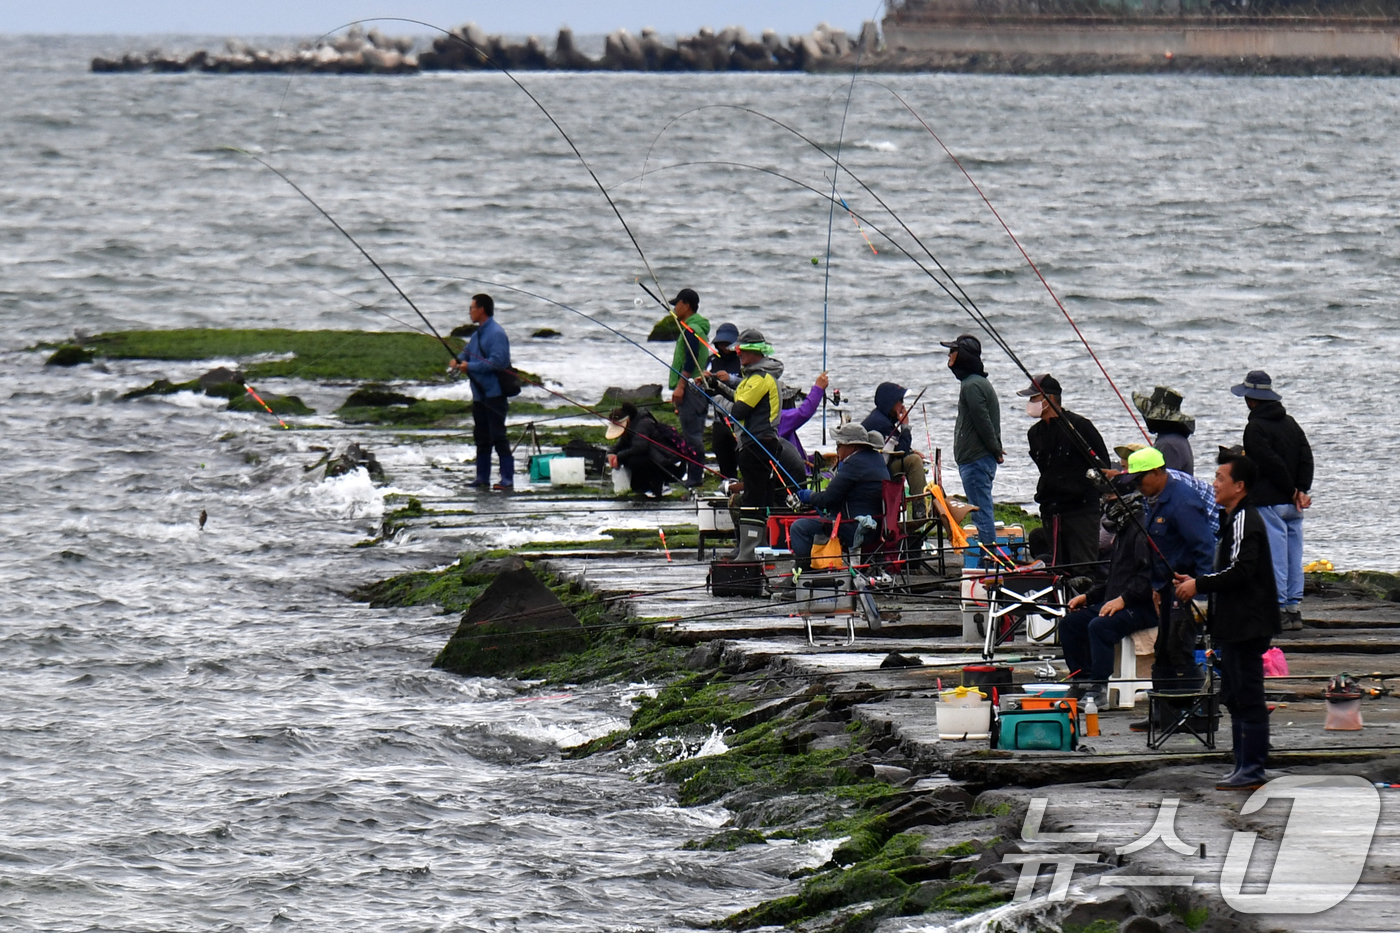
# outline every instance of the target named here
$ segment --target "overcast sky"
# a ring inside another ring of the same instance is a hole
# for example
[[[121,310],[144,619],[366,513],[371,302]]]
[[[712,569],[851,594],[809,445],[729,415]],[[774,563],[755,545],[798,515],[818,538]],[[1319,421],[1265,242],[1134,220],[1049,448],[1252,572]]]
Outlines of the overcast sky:
[[[0,0],[0,33],[92,34],[317,35],[347,21],[374,16],[403,16],[449,28],[473,20],[490,33],[553,35],[560,25],[569,24],[577,34],[604,33],[623,26],[635,33],[648,24],[664,32],[692,33],[702,26],[744,25],[755,33],[770,27],[784,35],[808,31],[821,21],[856,32],[861,22],[883,12],[878,0],[665,0],[522,0],[512,3],[475,3],[446,0],[247,0],[215,2],[193,0]],[[384,24],[385,33],[422,31]]]

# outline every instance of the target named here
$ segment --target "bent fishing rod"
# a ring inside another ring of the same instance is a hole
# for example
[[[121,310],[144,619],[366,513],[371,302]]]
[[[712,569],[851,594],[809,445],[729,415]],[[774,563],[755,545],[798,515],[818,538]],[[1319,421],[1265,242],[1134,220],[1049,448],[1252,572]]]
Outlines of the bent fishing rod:
[[[962,174],[1004,230],[1073,330],[1129,414],[1135,425],[1147,440],[1151,441],[1146,429],[1139,420],[1137,411],[1129,404],[1081,330],[1043,274],[999,212],[962,163],[918,112],[893,88],[882,82],[868,78],[863,82],[882,88],[894,96],[935,141]]]
[[[1001,336],[980,311],[964,305],[940,279],[906,248],[876,224],[852,210],[853,214],[863,220],[882,237],[902,253],[942,288],[949,297],[983,327],[1014,364],[1037,390],[1041,389],[1039,378],[1030,371],[1019,356]],[[1100,454],[1096,452],[1073,424],[1063,417],[1065,409],[1042,391],[1041,398],[1054,411],[1060,427],[1089,465],[1088,471],[1095,473],[1105,488],[1111,488],[1110,480],[1099,460]],[[772,169],[726,160],[699,160],[690,162],[676,163],[651,171],[658,172],[668,169],[699,165],[721,165],[746,169],[774,176],[811,192],[819,197],[831,199],[826,193],[806,183]],[[1148,542],[1170,572],[1176,572],[1147,530],[1144,517],[1139,515],[1136,520]],[[882,204],[911,237],[918,239],[890,208]],[[938,267],[952,278],[951,274],[934,258]],[[924,251],[932,256],[925,245]]]

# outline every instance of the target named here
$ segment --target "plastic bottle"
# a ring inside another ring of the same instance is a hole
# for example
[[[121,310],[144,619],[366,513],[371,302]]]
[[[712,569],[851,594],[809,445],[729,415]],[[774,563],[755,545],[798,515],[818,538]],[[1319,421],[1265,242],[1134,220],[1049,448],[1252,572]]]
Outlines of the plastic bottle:
[[[1085,717],[1085,735],[1089,737],[1097,736],[1100,734],[1098,718],[1098,708],[1092,697],[1088,699],[1084,709]]]

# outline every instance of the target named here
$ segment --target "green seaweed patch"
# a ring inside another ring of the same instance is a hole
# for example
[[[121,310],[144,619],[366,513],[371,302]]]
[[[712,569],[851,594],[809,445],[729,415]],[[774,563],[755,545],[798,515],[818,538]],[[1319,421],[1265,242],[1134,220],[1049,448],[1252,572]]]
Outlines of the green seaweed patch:
[[[1027,535],[1032,531],[1042,526],[1042,520],[1038,515],[1033,515],[1015,503],[1000,502],[994,504],[994,514],[995,520],[1010,525],[1020,525]]]
[[[1190,931],[1194,931],[1205,925],[1209,915],[1208,907],[1201,905],[1190,909],[1174,903],[1169,911],[1184,923]]]
[[[647,342],[673,342],[679,337],[680,328],[675,316],[668,313],[655,323],[647,338]]]
[[[261,403],[245,392],[229,400],[227,410],[259,414],[266,413],[263,403],[276,415],[307,415],[314,414],[315,410],[306,405],[297,395],[279,395],[267,393],[260,393]]]
[[[262,355],[295,354],[292,360],[252,362],[243,369],[250,381],[275,377],[385,382],[399,380],[438,382],[446,380],[448,350],[435,338],[419,333],[317,330],[192,328],[169,330],[134,330],[98,334],[85,342],[98,356],[115,359],[183,360],[188,361],[222,358],[240,359]],[[448,338],[456,353],[463,345],[460,339]]]
[[[166,395],[187,391],[228,400],[227,410],[251,413],[265,413],[269,408],[276,415],[314,415],[315,410],[306,405],[298,396],[267,393],[259,393],[262,403],[250,395],[240,377],[227,382],[206,384],[197,379],[176,383],[163,379],[158,379],[144,387],[129,391],[121,396],[121,400],[131,400],[156,395]]]
[[[396,404],[373,407],[344,405],[334,413],[345,423],[370,424],[414,425],[423,426],[445,424],[460,424],[471,412],[471,404],[463,401],[446,399],[423,400],[417,398],[409,405]]]

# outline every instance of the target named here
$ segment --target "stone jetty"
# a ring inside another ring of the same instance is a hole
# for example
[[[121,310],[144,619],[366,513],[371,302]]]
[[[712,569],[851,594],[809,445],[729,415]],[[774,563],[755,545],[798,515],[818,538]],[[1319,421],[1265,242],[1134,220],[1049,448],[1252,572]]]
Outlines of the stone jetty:
[[[520,44],[499,35],[489,35],[473,22],[433,39],[429,47],[420,49],[412,37],[387,37],[379,30],[355,26],[340,36],[278,49],[257,49],[231,38],[222,51],[200,50],[185,54],[164,51],[132,52],[113,58],[98,56],[91,61],[92,72],[137,72],[410,74],[425,71],[493,70],[497,66],[512,70],[708,72],[723,71],[809,71],[851,69],[861,56],[872,57],[879,53],[879,33],[873,21],[867,21],[856,38],[823,22],[808,34],[783,37],[768,29],[756,38],[740,25],[717,31],[707,26],[667,44],[650,26],[636,35],[623,28],[606,35],[603,55],[595,60],[580,50],[570,27],[561,27],[551,51],[541,39],[533,35]]]

